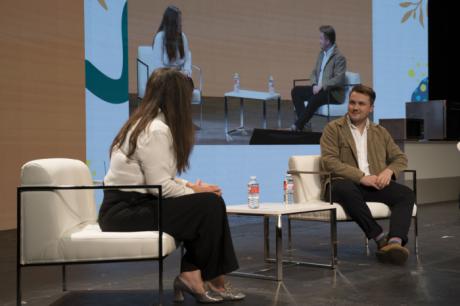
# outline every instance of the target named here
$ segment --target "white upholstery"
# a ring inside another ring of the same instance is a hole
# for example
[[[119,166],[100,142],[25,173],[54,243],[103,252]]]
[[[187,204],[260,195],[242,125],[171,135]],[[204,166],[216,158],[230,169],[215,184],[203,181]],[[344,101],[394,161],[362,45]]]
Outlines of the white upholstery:
[[[158,258],[158,232],[154,231],[132,232],[102,232],[97,223],[97,215],[93,190],[56,190],[54,191],[39,191],[23,192],[21,200],[22,206],[20,223],[21,231],[21,249],[20,260],[21,264],[66,262],[110,260],[121,259]],[[21,185],[58,186],[72,185],[77,186],[92,186],[92,179],[88,167],[81,161],[71,159],[54,158],[36,160],[26,163],[21,169]],[[169,235],[163,232],[163,255],[168,255],[176,249],[176,241]]]
[[[153,51],[152,46],[138,46],[138,59],[147,65],[147,67],[142,64],[138,62],[137,78],[138,84],[138,97],[143,98],[145,92],[147,81],[149,77],[152,72],[153,62]],[[197,77],[198,85],[193,91],[192,104],[201,104],[202,102],[201,91],[202,93],[202,81],[201,68],[195,65],[192,65],[192,78],[193,76],[193,71],[196,71],[198,75]],[[190,61],[192,61],[192,55],[189,51]]]
[[[322,201],[320,198],[321,194],[321,190],[320,175],[316,174],[293,174],[294,182],[294,202],[297,203],[319,204],[327,206],[331,206],[329,202]],[[293,156],[289,158],[289,170],[302,171],[320,171],[320,155],[312,155],[310,156]],[[390,217],[391,212],[388,206],[383,203],[377,202],[367,202],[373,217],[377,219],[386,218]],[[329,213],[327,212],[322,212],[294,215],[290,218],[295,219],[329,221]],[[340,204],[334,203],[334,207],[336,207],[337,221],[350,221],[351,219],[346,213]],[[417,208],[414,204],[413,215],[414,217],[417,212]]]
[[[345,92],[344,101],[341,102],[341,104],[329,104],[329,116],[343,116],[347,111],[349,94],[354,84],[360,84],[361,82],[360,74],[352,72],[347,71],[345,74],[345,82],[348,86],[345,87]],[[328,104],[321,106],[316,112],[316,114],[324,116],[328,116]]]
[[[138,98],[143,98],[145,94],[146,86],[148,79],[150,75],[153,71],[153,50],[152,46],[139,46],[138,49],[137,74]],[[202,71],[200,67],[196,65],[192,65],[192,78],[194,79],[195,87],[193,91],[192,98],[192,104],[200,105],[200,128],[202,124],[202,105],[203,101],[202,96],[202,88],[203,84]],[[190,62],[192,62],[192,53],[189,51]]]

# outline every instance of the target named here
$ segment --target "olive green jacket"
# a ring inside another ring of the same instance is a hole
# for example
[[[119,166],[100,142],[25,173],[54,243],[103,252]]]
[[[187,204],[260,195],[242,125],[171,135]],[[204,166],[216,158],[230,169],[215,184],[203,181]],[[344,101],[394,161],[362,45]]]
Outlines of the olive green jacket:
[[[320,140],[321,154],[321,165],[322,171],[332,172],[332,179],[349,179],[359,184],[361,179],[365,174],[359,169],[356,145],[345,116],[331,122],[325,127]],[[400,172],[407,168],[407,157],[394,142],[387,130],[383,127],[374,123],[370,123],[367,133],[367,143],[369,170],[371,175],[377,175],[387,167],[392,170],[396,179]],[[324,197],[326,187],[329,182],[328,176],[323,176],[321,181],[322,183],[322,194]]]

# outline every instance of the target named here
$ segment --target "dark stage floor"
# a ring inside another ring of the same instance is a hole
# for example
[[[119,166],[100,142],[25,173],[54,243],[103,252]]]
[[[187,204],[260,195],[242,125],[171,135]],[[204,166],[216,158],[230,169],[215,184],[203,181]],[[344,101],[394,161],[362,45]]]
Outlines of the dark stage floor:
[[[338,246],[339,264],[337,270],[299,266],[284,266],[284,281],[279,283],[272,281],[233,277],[229,277],[235,287],[240,288],[248,295],[245,301],[220,304],[222,305],[409,305],[459,305],[460,294],[460,211],[456,202],[419,206],[419,255],[417,259],[413,252],[413,240],[409,243],[411,254],[407,265],[400,267],[378,263],[373,254],[375,247],[371,244],[370,255],[366,254],[363,235],[354,223],[339,223],[338,228]],[[71,266],[68,271],[68,293],[60,292],[60,267],[35,267],[23,269],[23,305],[151,305],[157,294],[157,264],[147,262]],[[237,255],[244,270],[259,269],[271,273],[271,265],[262,263],[262,219],[233,216],[230,220]],[[327,261],[328,255],[329,226],[323,223],[298,221],[293,224],[293,254],[307,260]],[[0,250],[0,305],[15,305],[15,231],[2,231],[0,235],[2,246]],[[179,250],[165,262],[165,305],[172,305],[172,282],[179,270]],[[184,305],[194,305],[195,301],[187,296]],[[410,240],[414,236],[411,227]]]

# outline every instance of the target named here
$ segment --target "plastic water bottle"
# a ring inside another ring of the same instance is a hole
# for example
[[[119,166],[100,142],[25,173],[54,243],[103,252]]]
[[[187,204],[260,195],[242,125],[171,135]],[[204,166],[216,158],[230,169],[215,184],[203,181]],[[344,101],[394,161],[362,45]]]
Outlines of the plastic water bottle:
[[[268,81],[268,92],[271,94],[275,93],[274,83],[274,79],[273,76],[270,75]]]
[[[233,87],[233,91],[235,92],[239,92],[240,88],[240,77],[238,73],[235,73],[233,77],[234,84]]]
[[[286,174],[286,175],[283,186],[284,190],[284,202],[286,205],[295,203],[294,202],[294,183],[293,178],[291,174]]]
[[[248,207],[254,209],[259,208],[259,184],[256,179],[256,176],[251,176],[249,181],[248,184]]]

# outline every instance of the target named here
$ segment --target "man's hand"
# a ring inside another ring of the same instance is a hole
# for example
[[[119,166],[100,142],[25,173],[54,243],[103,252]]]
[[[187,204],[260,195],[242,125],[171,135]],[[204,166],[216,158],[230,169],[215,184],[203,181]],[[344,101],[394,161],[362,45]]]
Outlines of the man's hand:
[[[315,95],[319,93],[322,89],[322,86],[320,85],[314,85],[312,91],[313,89],[313,94]]]
[[[205,183],[198,179],[195,183],[191,183],[189,182],[185,185],[188,187],[189,187],[194,190],[195,193],[206,192],[210,192],[214,193],[219,196],[223,195],[222,194],[222,192],[219,186]]]
[[[391,169],[387,168],[386,168],[377,176],[377,180],[376,182],[379,187],[381,187],[378,189],[382,189],[390,184],[391,178],[393,174],[393,172]]]
[[[367,175],[369,176],[364,176],[360,179],[360,183],[365,186],[369,187],[373,187],[379,190],[381,189],[377,183],[377,181],[378,177],[375,175]]]

